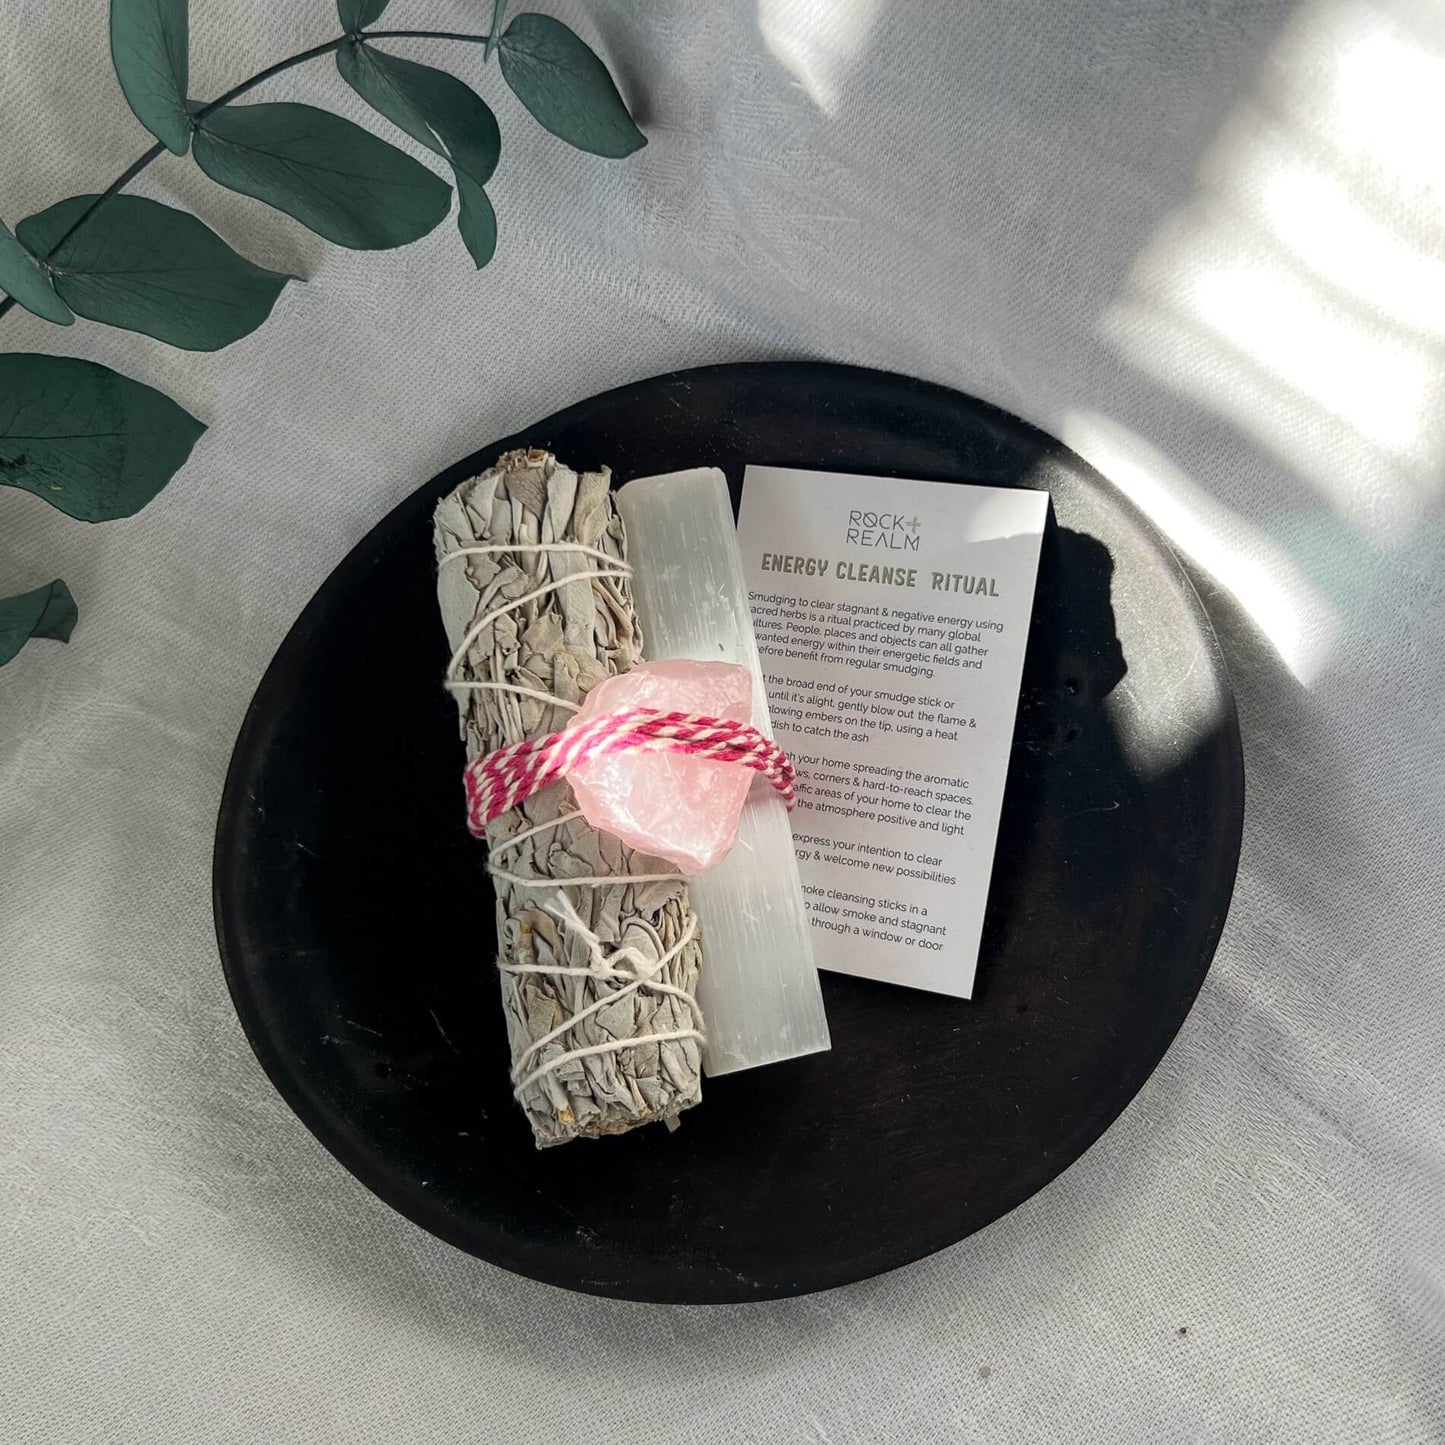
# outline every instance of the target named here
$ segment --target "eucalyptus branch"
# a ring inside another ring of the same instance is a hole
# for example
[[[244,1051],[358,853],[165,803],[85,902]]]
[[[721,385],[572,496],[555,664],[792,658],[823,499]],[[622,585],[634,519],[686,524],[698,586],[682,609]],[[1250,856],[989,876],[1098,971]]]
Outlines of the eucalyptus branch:
[[[544,13],[520,13],[506,22],[507,0],[492,0],[489,34],[420,29],[372,30],[389,0],[335,0],[342,34],[259,70],[204,105],[190,101],[188,0],[110,0],[110,56],[125,101],[156,142],[99,193],[70,196],[0,231],[0,318],[17,304],[54,325],[70,325],[77,315],[192,351],[220,350],[258,328],[294,277],[256,265],[191,213],[125,190],[164,151],[190,158],[213,182],[278,209],[334,244],[371,252],[411,244],[452,214],[464,249],[477,269],[488,265],[497,247],[498,221],[487,189],[501,156],[502,138],[491,106],[460,77],[371,43],[424,39],[484,47],[483,65],[496,53],[502,79],[541,127],[596,157],[624,158],[646,144],[603,61],[568,27]],[[145,506],[184,464],[207,427],[166,394],[110,368],[73,356],[0,352],[0,488],[22,488],[76,518],[93,522],[128,516]],[[289,68],[333,54],[339,78],[373,111],[446,163],[454,184],[373,131],[322,107],[297,102],[230,104]],[[32,637],[67,639],[76,617],[74,598],[61,579],[0,601],[0,666]]]
[[[218,109],[277,75],[311,60],[334,52],[350,41],[366,41],[396,39],[438,39],[484,45],[490,41],[490,35],[442,31],[414,30],[364,31],[345,34],[272,64],[194,111],[193,118],[197,124]],[[167,150],[162,144],[156,143],[139,157],[100,193],[92,201],[49,248],[41,259],[46,264],[107,199],[121,191]],[[16,305],[14,298],[7,295],[0,303],[0,319]]]

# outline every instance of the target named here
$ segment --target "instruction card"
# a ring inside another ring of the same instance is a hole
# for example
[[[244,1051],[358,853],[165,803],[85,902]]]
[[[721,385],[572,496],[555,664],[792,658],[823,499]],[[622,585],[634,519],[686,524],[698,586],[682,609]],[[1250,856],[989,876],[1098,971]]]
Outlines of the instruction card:
[[[775,736],[791,755],[798,773],[798,804],[791,817],[819,967],[962,997],[971,995],[1000,816],[1048,498],[1045,492],[748,466],[737,525]]]

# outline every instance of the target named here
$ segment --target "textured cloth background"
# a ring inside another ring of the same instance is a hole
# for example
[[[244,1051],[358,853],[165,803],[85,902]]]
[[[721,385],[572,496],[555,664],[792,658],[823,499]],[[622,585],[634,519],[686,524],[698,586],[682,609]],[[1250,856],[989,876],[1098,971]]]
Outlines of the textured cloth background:
[[[462,1441],[1421,1441],[1445,1439],[1445,973],[1442,957],[1442,543],[1445,539],[1445,4],[1440,0],[1070,0],[661,0],[547,4],[606,53],[652,142],[625,164],[579,156],[539,131],[472,51],[427,42],[400,48],[477,80],[503,122],[499,260],[474,275],[451,225],[395,254],[345,253],[167,156],[139,190],[188,207],[262,264],[305,273],[261,331],[220,355],[191,356],[125,333],[6,317],[0,345],[86,354],[168,389],[212,426],[183,475],[139,518],[90,529],[17,492],[0,492],[0,593],[67,577],[83,609],[72,645],[31,644],[0,679],[0,1437],[19,1442]],[[248,698],[282,634],[331,567],[392,503],[454,458],[597,389],[685,364],[804,355],[892,368],[975,392],[1066,438],[1139,500],[1195,565],[1227,651],[1242,714],[1250,790],[1242,867],[1229,928],[1193,1016],[1141,1097],[1078,1166],[984,1234],[893,1276],[793,1303],[692,1312],[575,1298],[484,1266],[421,1233],[354,1183],[290,1114],[255,1065],[229,1004],[213,944],[207,869],[222,774]],[[9,221],[104,183],[148,144],[109,74],[104,0],[0,0],[0,214]],[[193,94],[202,97],[336,31],[329,5],[193,4]],[[387,25],[483,29],[476,0],[394,0]],[[325,60],[259,92],[363,113]]]

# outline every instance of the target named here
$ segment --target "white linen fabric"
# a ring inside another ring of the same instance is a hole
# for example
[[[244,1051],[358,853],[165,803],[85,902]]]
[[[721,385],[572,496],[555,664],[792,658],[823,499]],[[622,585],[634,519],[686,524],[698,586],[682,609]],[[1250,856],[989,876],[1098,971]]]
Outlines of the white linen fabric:
[[[0,323],[0,344],[89,356],[165,388],[211,425],[187,469],[137,518],[92,529],[0,488],[0,594],[65,576],[83,609],[72,644],[32,643],[0,677],[0,1435],[15,1442],[746,1441],[1391,1442],[1445,1440],[1445,963],[1441,943],[1445,588],[1445,0],[1074,0],[745,0],[541,1],[606,55],[651,141],[621,164],[576,154],[534,125],[474,50],[429,40],[395,47],[476,81],[503,123],[498,260],[475,274],[450,224],[396,254],[346,253],[166,156],[135,189],[190,208],[260,263],[304,274],[260,331],[223,353],[196,356],[83,322],[64,332],[18,313]],[[985,1233],[892,1276],[798,1301],[692,1312],[573,1297],[468,1259],[391,1212],[337,1165],[275,1095],[243,1040],[217,964],[207,883],[215,809],[235,731],[266,662],[313,589],[377,517],[446,463],[562,405],[628,380],[693,363],[811,356],[895,369],[976,393],[1063,437],[1138,500],[1191,562],[1217,622],[1240,703],[1250,790],[1239,888],[1218,958],[1183,1033],[1141,1096],[1080,1164]],[[149,143],[110,75],[103,0],[0,0],[0,212],[7,222],[106,183]],[[192,94],[205,97],[336,31],[329,5],[192,4]],[[318,102],[372,124],[326,60],[273,80],[254,98]],[[477,0],[394,0],[388,26],[478,30],[491,9]]]

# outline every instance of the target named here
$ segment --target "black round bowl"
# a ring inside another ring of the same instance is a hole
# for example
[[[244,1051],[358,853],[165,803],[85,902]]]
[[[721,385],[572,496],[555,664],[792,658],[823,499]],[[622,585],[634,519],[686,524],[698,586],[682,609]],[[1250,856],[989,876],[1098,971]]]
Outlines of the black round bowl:
[[[1225,919],[1238,859],[1244,776],[1235,707],[1212,628],[1180,565],[1147,522],[1078,457],[1016,419],[960,394],[898,376],[818,363],[712,367],[644,381],[584,402],[462,460],[391,511],[332,573],[291,630],[261,682],[237,742],[219,815],[213,887],[221,956],[238,1013],[262,1066],[307,1126],[365,1185],[426,1229],[485,1259],[558,1286],[635,1299],[705,1303],[781,1297],[851,1282],[912,1261],[988,1225],[1075,1161],[1121,1111],[1160,1060],[1200,988]],[[447,653],[435,602],[429,519],[435,500],[507,448],[542,444],[577,468],[610,464],[619,480],[696,465],[722,465],[737,495],[745,462],[1049,489],[1052,499],[974,1000],[965,1002],[825,973],[832,1052],[713,1081],[675,1135],[657,1128],[538,1153],[509,1091],[505,1034],[493,968],[494,914],[483,849],[465,831],[454,706],[439,684]]]

